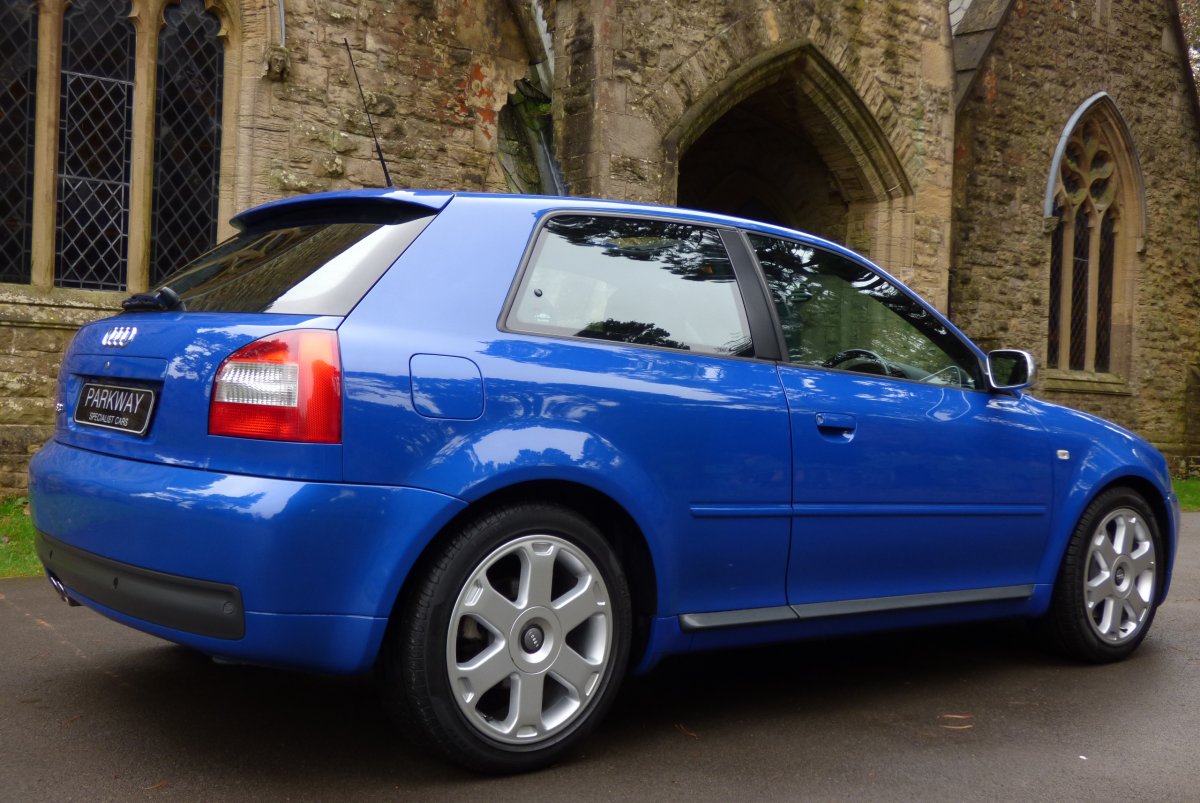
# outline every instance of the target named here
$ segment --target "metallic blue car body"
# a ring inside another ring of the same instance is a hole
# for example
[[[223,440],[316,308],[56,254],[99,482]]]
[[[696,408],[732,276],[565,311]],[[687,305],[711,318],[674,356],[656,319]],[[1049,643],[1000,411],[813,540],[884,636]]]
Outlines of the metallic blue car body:
[[[393,203],[426,208],[437,216],[347,316],[150,312],[121,315],[140,335],[117,355],[99,343],[113,321],[86,325],[71,344],[60,377],[57,433],[32,462],[30,489],[36,528],[59,544],[137,569],[233,586],[241,592],[245,634],[230,639],[173,628],[105,606],[68,584],[66,594],[118,621],[215,655],[316,671],[357,672],[372,667],[402,588],[425,551],[456,516],[502,494],[580,494],[632,526],[639,549],[629,556],[645,627],[637,665],[645,671],[665,654],[810,636],[1045,612],[1068,539],[1089,502],[1115,483],[1138,489],[1154,510],[1166,543],[1164,597],[1176,548],[1178,510],[1163,457],[1143,439],[1110,423],[1020,394],[961,389],[791,365],[778,359],[720,357],[653,347],[521,333],[504,328],[506,304],[541,222],[564,211],[651,217],[788,237],[869,264],[839,246],[788,230],[705,213],[578,199],[360,191],[277,201],[244,214],[241,221],[260,225],[280,215],[322,220],[344,208]],[[336,329],[343,363],[343,427],[341,444],[267,442],[209,435],[206,427],[214,373],[229,353],[269,333],[295,328]],[[162,408],[146,438],[80,427],[70,416],[84,376],[162,383]],[[851,435],[823,426],[827,416],[852,422]]]

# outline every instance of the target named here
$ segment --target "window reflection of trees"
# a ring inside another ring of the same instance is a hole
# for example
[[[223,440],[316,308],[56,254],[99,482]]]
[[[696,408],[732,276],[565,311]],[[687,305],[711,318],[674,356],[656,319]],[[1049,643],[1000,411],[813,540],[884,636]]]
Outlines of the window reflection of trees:
[[[546,225],[548,241],[533,269],[515,319],[537,331],[596,339],[728,355],[752,355],[752,343],[731,263],[715,230],[670,221],[570,215],[553,218]],[[621,271],[616,265],[599,271],[589,257],[594,255],[661,268],[658,282],[649,273]],[[608,315],[584,318],[571,327],[572,314],[565,310],[588,303]],[[713,286],[713,291],[688,290],[671,284],[676,280]],[[558,307],[548,297],[543,299],[544,290],[559,289]]]
[[[599,248],[608,256],[643,262],[652,262],[687,281],[734,282],[734,275],[723,245],[715,231],[690,225],[643,219],[565,216],[552,219],[547,225],[547,230],[560,236],[572,245]]]
[[[894,364],[906,377],[969,387],[976,386],[974,356],[940,321],[891,282],[860,265],[826,251],[790,241],[753,234],[751,240],[777,308],[792,362],[810,365],[827,365],[831,358],[850,349],[869,349]],[[864,364],[863,371],[879,371],[877,365]]]
[[[303,226],[237,236],[219,245],[163,281],[179,294],[190,311],[263,311],[285,293],[352,245],[380,227],[377,223]]]

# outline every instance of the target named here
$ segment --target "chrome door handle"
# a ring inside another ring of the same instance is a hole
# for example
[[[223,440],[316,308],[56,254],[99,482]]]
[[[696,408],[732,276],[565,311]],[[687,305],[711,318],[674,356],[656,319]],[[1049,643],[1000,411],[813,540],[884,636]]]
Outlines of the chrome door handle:
[[[855,431],[857,423],[854,416],[846,414],[821,412],[815,414],[815,424],[822,435],[829,436],[843,437],[849,439]]]

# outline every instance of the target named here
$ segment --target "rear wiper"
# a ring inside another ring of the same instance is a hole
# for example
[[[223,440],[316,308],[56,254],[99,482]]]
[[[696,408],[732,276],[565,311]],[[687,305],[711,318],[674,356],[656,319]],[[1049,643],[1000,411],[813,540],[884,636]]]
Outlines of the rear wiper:
[[[166,285],[152,293],[136,294],[124,300],[121,305],[124,311],[129,312],[164,311],[186,311],[186,306],[178,294]]]

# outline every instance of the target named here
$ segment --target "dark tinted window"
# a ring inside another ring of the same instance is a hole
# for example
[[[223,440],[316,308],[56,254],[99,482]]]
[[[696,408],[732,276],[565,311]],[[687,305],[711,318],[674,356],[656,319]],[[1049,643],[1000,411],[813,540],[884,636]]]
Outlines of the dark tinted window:
[[[802,243],[753,234],[749,237],[762,267],[783,328],[790,361],[805,365],[830,368],[971,388],[980,387],[979,365],[974,353],[929,310],[892,283],[855,261]]]
[[[680,223],[629,218],[572,215],[552,218],[542,231],[508,319],[509,327],[524,331],[666,347],[721,355],[751,355],[752,345],[744,308],[729,259],[716,230]]]
[[[189,311],[260,312],[345,316],[433,218],[425,217],[392,225],[356,222],[310,225],[245,233],[223,242],[162,282],[179,294]]]

